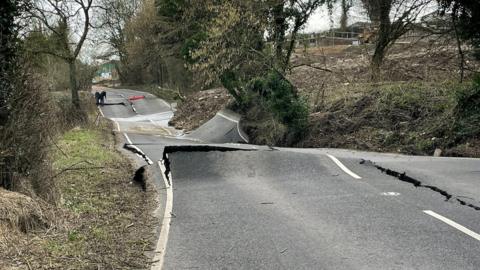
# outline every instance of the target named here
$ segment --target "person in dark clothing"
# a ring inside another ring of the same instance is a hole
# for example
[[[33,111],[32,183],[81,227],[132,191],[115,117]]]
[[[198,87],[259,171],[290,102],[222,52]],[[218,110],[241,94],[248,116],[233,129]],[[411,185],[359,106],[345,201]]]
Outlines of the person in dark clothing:
[[[101,94],[99,92],[95,92],[95,95],[96,105],[99,105],[100,104]]]
[[[104,91],[103,90],[100,94],[100,97],[101,105],[104,105],[105,103],[107,93]]]

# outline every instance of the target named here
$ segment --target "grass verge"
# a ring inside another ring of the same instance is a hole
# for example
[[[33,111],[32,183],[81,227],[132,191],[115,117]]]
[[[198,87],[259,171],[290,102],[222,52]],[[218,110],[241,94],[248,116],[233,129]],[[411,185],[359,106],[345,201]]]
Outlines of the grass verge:
[[[54,173],[54,177],[61,194],[60,204],[56,213],[57,219],[63,221],[61,225],[17,235],[2,239],[17,244],[8,246],[0,254],[0,269],[24,268],[29,269],[146,269],[150,263],[144,252],[152,251],[153,235],[153,219],[151,215],[154,204],[154,191],[141,192],[140,188],[129,183],[134,174],[134,170],[129,160],[116,150],[114,137],[111,133],[111,126],[105,122],[98,127],[74,128],[63,135],[52,150]]]

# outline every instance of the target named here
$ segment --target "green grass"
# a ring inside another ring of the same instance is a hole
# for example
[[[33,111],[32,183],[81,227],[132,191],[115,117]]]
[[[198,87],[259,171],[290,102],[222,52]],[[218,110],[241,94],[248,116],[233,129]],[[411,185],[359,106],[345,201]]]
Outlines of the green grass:
[[[107,209],[111,206],[112,202],[95,196],[85,197],[85,194],[94,193],[101,189],[101,185],[105,182],[106,173],[113,169],[117,168],[117,164],[124,163],[123,157],[117,152],[109,146],[112,140],[98,129],[80,129],[78,128],[65,133],[58,143],[59,148],[54,153],[54,169],[60,174],[58,183],[63,195],[63,206],[73,211],[78,214],[87,213],[97,213],[103,209]]]
[[[58,143],[59,147],[64,151],[57,150],[54,155],[54,167],[57,169],[66,168],[72,165],[83,161],[88,164],[100,166],[104,164],[120,160],[121,158],[117,152],[107,150],[101,142],[107,140],[100,130],[82,129],[74,129],[64,134],[62,138]],[[63,153],[69,153],[66,155]]]

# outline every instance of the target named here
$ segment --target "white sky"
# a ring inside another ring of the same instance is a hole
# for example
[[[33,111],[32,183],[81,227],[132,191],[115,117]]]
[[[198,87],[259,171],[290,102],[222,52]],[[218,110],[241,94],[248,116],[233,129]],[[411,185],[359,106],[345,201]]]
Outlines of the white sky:
[[[330,29],[332,27],[339,27],[339,21],[341,9],[338,3],[333,7],[332,16],[329,15],[328,8],[324,5],[317,9],[315,13],[309,19],[303,32],[308,33],[322,31]],[[349,12],[348,25],[360,21],[369,21],[366,13],[360,5],[356,4],[351,8]],[[431,1],[426,7],[419,11],[420,15],[425,15],[438,9],[437,1]]]
[[[341,8],[338,4],[333,8],[331,17],[329,14],[328,8],[324,5],[317,9],[311,16],[302,32],[307,33],[317,32],[327,30],[333,27],[339,27],[339,21]],[[348,25],[360,21],[368,21],[366,13],[360,5],[356,5],[349,10]],[[82,60],[91,61],[91,59],[87,59],[97,54],[101,54],[106,48],[97,44],[86,44],[82,50]],[[433,10],[437,7],[436,4],[432,4],[431,7],[424,10],[424,14]]]
[[[322,31],[330,29],[332,27],[339,27],[340,9],[338,6],[335,6],[332,11],[332,16],[329,15],[328,9],[326,6],[322,6],[316,10],[314,14],[310,17],[303,32],[309,33],[314,32]],[[367,20],[365,12],[358,7],[352,7],[349,13],[348,24],[351,24],[359,21],[363,21]]]

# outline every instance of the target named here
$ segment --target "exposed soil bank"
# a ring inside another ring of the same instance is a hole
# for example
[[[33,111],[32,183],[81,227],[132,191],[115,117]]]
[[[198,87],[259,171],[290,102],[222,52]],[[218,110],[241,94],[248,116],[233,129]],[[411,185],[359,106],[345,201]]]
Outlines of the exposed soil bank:
[[[217,112],[225,108],[233,99],[226,89],[220,88],[197,92],[188,96],[187,96],[185,100],[179,104],[173,118],[169,123],[178,129],[182,129],[186,131],[194,130],[215,116]]]
[[[352,85],[345,93],[350,93],[344,97],[338,97],[327,103],[316,112],[310,115],[309,127],[304,138],[296,147],[322,147],[345,148],[384,152],[394,152],[421,155],[432,155],[436,149],[442,149],[443,155],[452,156],[459,156],[480,157],[479,125],[480,110],[464,112],[462,107],[465,102],[479,105],[480,100],[472,100],[473,96],[469,97],[467,101],[460,96],[469,94],[471,85],[467,84],[461,85],[454,83],[429,84],[411,83],[393,83],[380,86],[366,85]]]

